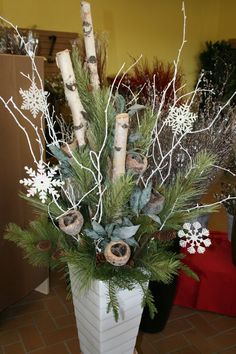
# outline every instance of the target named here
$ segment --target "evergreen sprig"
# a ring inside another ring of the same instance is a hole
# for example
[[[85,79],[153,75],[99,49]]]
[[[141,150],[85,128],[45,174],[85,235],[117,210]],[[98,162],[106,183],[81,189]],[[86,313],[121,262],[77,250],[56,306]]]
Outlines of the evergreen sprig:
[[[21,198],[25,200],[32,206],[34,210],[37,214],[46,216],[51,215],[51,217],[55,218],[62,214],[61,210],[49,195],[48,195],[47,199],[45,203],[42,203],[40,199],[36,196],[28,198],[24,193],[20,192],[19,194]],[[60,204],[63,209],[65,206],[62,200]]]
[[[129,149],[133,151],[137,151],[141,154],[145,155],[150,145],[151,137],[151,133],[156,122],[156,116],[150,108],[146,108],[140,116],[139,118],[140,120],[140,124],[133,124],[137,127],[131,132],[129,139],[129,146],[128,144]],[[135,116],[131,118],[134,122]]]
[[[185,170],[179,172],[171,183],[167,186],[163,187],[163,192],[165,199],[164,207],[159,216],[163,223],[165,220],[165,229],[169,229],[172,228],[178,230],[185,221],[192,220],[208,212],[212,212],[216,210],[217,206],[215,205],[204,208],[198,208],[191,210],[191,209],[200,199],[205,192],[209,173],[216,160],[215,156],[207,152],[203,151],[198,153],[195,159]]]
[[[106,184],[106,191],[104,192],[103,203],[103,220],[102,218],[104,224],[108,224],[112,222],[125,215],[127,211],[125,207],[128,202],[134,186],[135,182],[131,174],[126,174],[118,178],[114,181],[108,180]]]
[[[108,283],[108,293],[109,299],[107,307],[107,312],[109,312],[112,310],[116,322],[117,322],[119,318],[119,304],[117,296],[117,289],[115,283],[110,280],[106,283]]]
[[[154,297],[152,293],[148,287],[144,287],[143,284],[140,284],[142,288],[144,294],[142,303],[142,307],[144,307],[146,305],[148,307],[149,311],[150,318],[153,319],[158,312],[156,306],[155,307],[155,302]]]
[[[65,250],[66,245],[63,233],[52,224],[44,217],[38,219],[31,222],[27,230],[21,228],[17,225],[13,223],[9,224],[5,234],[4,238],[13,242],[18,246],[23,249],[25,257],[32,265],[37,266],[49,266],[53,268],[59,265],[60,261],[53,256],[57,250],[61,247]],[[45,240],[51,242],[51,247],[47,250],[40,249],[37,247],[40,242]]]
[[[93,187],[95,182],[92,172],[96,175],[96,172],[91,161],[88,147],[83,150],[73,152],[73,157],[75,157],[69,161],[73,170],[75,176],[76,186],[77,190],[81,193],[81,197],[90,191]],[[84,202],[88,204],[91,208],[95,208],[98,202],[98,199],[95,191],[94,193],[91,192],[84,198]]]

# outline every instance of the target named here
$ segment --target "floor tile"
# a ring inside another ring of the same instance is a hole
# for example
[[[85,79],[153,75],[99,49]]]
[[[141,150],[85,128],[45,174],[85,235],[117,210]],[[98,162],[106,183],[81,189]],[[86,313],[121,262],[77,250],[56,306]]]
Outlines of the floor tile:
[[[44,346],[44,342],[39,332],[35,327],[36,326],[26,326],[19,329],[19,333],[21,337],[25,347],[27,351],[31,351],[33,350],[41,347]]]
[[[180,349],[185,347],[189,344],[185,338],[182,334],[176,334],[171,336],[170,336],[167,338],[162,339],[156,342],[155,343],[157,349],[159,354],[165,354],[172,351],[176,350],[178,348]]]
[[[236,318],[231,317],[227,317],[223,316],[225,317],[220,317],[215,320],[211,323],[214,328],[218,331],[224,331],[236,328]]]
[[[70,313],[70,314],[64,316],[58,317],[55,319],[56,324],[58,328],[61,328],[69,326],[70,324],[75,322],[75,318],[74,313]]]
[[[64,304],[58,297],[54,296],[54,297],[47,299],[44,300],[44,303],[47,309],[51,316],[56,317],[54,318],[59,317],[68,314],[68,312]]]
[[[79,354],[80,353],[80,349],[79,342],[78,338],[73,338],[75,339],[72,339],[68,341],[66,341],[67,347],[69,348],[70,354],[77,354],[77,353]]]
[[[29,352],[29,354],[62,354],[70,354],[67,350],[65,345],[62,343],[58,343],[60,344],[51,345],[53,346],[48,346],[32,352]],[[72,354],[77,354],[76,352]]]
[[[44,311],[37,312],[33,314],[32,315],[34,322],[35,325],[39,331],[40,332],[46,332],[55,330],[56,328],[55,320],[53,318],[48,312],[49,311],[44,310]]]
[[[8,317],[3,316],[0,321],[0,331],[1,329],[6,330],[13,330],[17,328],[19,328],[23,326],[33,324],[32,314],[28,314],[24,315],[21,315],[21,316],[6,318]]]
[[[188,320],[195,329],[200,333],[204,334],[205,337],[208,337],[216,334],[216,329],[211,325],[212,324],[208,322],[198,313],[196,313],[188,317]]]
[[[18,343],[11,344],[5,347],[4,348],[5,352],[3,353],[8,354],[25,354],[25,352],[24,348],[20,342]]]
[[[9,330],[11,331],[6,331],[0,332],[0,345],[6,345],[17,342],[20,340],[19,336],[17,332],[18,331],[12,330],[13,331]]]
[[[231,347],[235,345],[236,345],[236,329],[231,331],[221,333],[216,336],[213,337],[208,339],[208,343],[210,344],[214,351],[218,351],[228,348],[226,347]]]
[[[72,326],[71,326],[53,331],[44,333],[42,335],[47,345],[49,345],[67,340],[77,336],[77,330],[75,325],[74,325]]]

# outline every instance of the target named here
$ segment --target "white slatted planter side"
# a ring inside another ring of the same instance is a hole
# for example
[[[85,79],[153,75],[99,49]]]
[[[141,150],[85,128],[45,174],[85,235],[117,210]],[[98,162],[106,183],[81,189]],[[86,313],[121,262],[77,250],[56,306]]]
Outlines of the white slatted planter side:
[[[107,313],[108,292],[105,283],[101,281],[95,280],[88,292],[82,295],[79,292],[79,285],[71,266],[70,271],[71,287],[75,314],[81,350],[82,354],[133,354],[134,350],[143,308],[141,307],[142,297],[141,287],[137,287],[131,291],[127,290],[123,290],[118,293],[118,298],[121,309],[119,316],[119,321],[115,322],[113,312]]]

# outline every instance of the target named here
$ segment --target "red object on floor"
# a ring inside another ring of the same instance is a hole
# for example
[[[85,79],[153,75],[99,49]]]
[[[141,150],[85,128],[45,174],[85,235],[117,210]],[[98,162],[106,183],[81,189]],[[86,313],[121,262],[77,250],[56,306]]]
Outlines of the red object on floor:
[[[236,316],[236,266],[233,266],[231,252],[231,243],[228,241],[226,233],[216,232],[211,232],[212,245],[208,248],[206,250],[204,254],[197,254],[191,255],[184,250],[186,257],[184,261],[190,268],[198,274],[200,281],[198,282],[182,273],[180,275],[177,287],[177,291],[174,303],[177,305],[194,308],[200,310],[210,311],[231,316]]]

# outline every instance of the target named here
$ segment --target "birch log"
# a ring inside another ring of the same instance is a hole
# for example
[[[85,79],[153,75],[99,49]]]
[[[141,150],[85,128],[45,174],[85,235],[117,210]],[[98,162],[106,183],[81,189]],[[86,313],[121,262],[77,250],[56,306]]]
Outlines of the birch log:
[[[75,134],[79,147],[84,146],[85,144],[85,132],[87,127],[87,123],[84,117],[85,113],[84,109],[77,90],[76,81],[71,60],[69,51],[67,50],[56,53],[56,58],[57,64],[60,69],[62,76],[64,85],[65,95],[72,113],[73,122],[74,126]]]
[[[81,12],[83,27],[84,38],[86,57],[87,64],[90,74],[90,78],[91,84],[94,89],[98,89],[100,85],[99,77],[98,74],[97,61],[95,44],[95,40],[94,36],[92,19],[91,14],[90,5],[87,1],[82,1],[81,4]]]
[[[113,166],[113,173],[112,175],[114,180],[123,175],[124,175],[125,171],[126,152],[127,142],[128,133],[129,121],[129,117],[127,113],[121,113],[116,116],[115,134],[114,141],[114,145]]]

